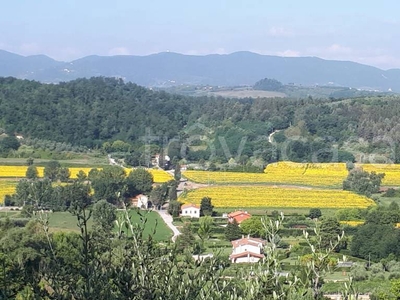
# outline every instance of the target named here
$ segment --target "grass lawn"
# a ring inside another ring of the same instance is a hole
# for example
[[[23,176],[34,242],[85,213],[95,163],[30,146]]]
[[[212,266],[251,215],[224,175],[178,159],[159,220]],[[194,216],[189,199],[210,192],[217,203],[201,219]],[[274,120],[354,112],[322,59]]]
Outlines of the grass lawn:
[[[81,154],[80,157],[66,160],[58,160],[63,167],[100,167],[109,164],[106,157],[96,157],[95,155],[91,155]],[[17,166],[26,166],[27,158],[0,158],[0,165]],[[44,166],[53,159],[34,159],[34,164],[37,166]]]
[[[12,217],[17,215],[18,213],[19,215],[19,212],[13,211],[0,211],[0,218],[4,218],[8,217],[12,218]]]
[[[145,211],[141,212],[142,218],[136,210],[130,210],[130,214],[132,222],[135,223],[143,222],[146,218],[147,221],[144,227],[144,235],[147,236],[153,233],[154,229],[157,229],[154,235],[154,239],[158,241],[164,241],[169,240],[172,236],[172,232],[157,213],[152,211],[148,212]],[[80,232],[79,228],[77,225],[77,218],[68,212],[56,212],[49,214],[49,225],[51,231],[69,231]],[[92,218],[90,219],[88,224],[90,228],[93,224]],[[157,227],[155,226],[157,221]]]
[[[169,227],[165,223],[162,219],[157,212],[151,211],[140,211],[140,216],[137,210],[130,210],[129,212],[132,223],[141,223],[146,220],[143,233],[146,237],[151,234],[155,231],[153,238],[157,241],[166,241],[171,239],[173,234]]]
[[[393,202],[398,203],[396,204],[400,205],[400,197],[385,197],[379,196],[378,201],[379,204],[384,206],[388,206]]]

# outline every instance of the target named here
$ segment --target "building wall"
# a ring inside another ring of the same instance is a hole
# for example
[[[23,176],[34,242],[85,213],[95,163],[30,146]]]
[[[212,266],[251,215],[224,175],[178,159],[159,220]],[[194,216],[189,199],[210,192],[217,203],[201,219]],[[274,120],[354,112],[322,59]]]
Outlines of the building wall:
[[[237,258],[235,262],[238,263],[255,263],[259,261],[260,259],[261,258],[253,257],[249,256],[251,257],[245,257]]]
[[[243,252],[248,251],[255,253],[261,254],[261,249],[258,247],[251,245],[242,245],[234,249],[233,250],[232,254],[238,254]]]
[[[190,217],[199,218],[200,216],[200,209],[195,208],[191,207],[192,208],[186,208],[182,210],[181,216],[186,216]]]

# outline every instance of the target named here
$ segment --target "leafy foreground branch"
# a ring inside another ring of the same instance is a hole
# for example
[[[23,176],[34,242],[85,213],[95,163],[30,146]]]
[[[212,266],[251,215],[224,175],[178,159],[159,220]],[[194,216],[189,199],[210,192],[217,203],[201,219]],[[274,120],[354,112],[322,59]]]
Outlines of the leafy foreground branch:
[[[324,275],[332,267],[330,255],[341,240],[342,236],[322,250],[319,229],[315,230],[317,238],[312,240],[306,235],[311,251],[305,264],[300,262],[298,271],[283,276],[280,259],[278,255],[279,233],[284,216],[273,219],[263,217],[262,221],[265,231],[265,237],[268,242],[264,250],[265,257],[264,261],[254,266],[250,273],[243,271],[233,277],[225,275],[228,264],[225,257],[218,257],[196,262],[187,249],[182,255],[174,244],[158,244],[151,237],[144,238],[143,231],[146,224],[146,212],[139,212],[140,222],[132,220],[127,209],[116,220],[117,230],[104,223],[104,219],[96,218],[92,231],[88,227],[88,220],[92,217],[91,202],[84,200],[73,204],[70,212],[76,216],[81,233],[50,233],[46,216],[39,213],[37,221],[29,223],[25,228],[16,228],[2,223],[0,263],[0,299],[145,299],[205,299],[222,299],[239,300],[262,299],[322,299],[321,287]],[[349,280],[343,293],[346,299],[350,299],[353,294]]]

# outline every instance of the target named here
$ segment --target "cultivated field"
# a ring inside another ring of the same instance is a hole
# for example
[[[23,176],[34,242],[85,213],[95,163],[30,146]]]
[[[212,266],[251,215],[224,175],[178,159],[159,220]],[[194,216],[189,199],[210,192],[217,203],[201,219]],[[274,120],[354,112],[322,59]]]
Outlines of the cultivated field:
[[[0,205],[2,205],[4,200],[4,198],[6,195],[10,195],[14,194],[15,190],[15,188],[18,182],[16,181],[14,181],[0,180]]]
[[[157,169],[146,169],[153,175],[153,179],[155,183],[162,183],[167,182],[174,179],[172,175],[168,173],[163,170]]]
[[[28,167],[26,166],[0,166],[0,178],[25,178],[26,171]],[[147,169],[153,176],[154,182],[159,183],[166,182],[173,179],[171,175],[163,170],[151,169]],[[71,174],[70,179],[76,179],[78,173],[82,170],[87,176],[92,168],[88,167],[82,168],[84,167],[70,167],[69,170]],[[44,173],[44,167],[37,167],[38,173],[39,173],[39,177],[43,177]],[[128,175],[131,169],[125,169],[125,170]]]
[[[284,161],[286,162],[271,163],[267,166],[263,174],[259,173],[220,172],[200,171],[184,171],[183,176],[192,181],[205,184],[271,184],[294,185],[318,187],[341,188],[343,182],[346,178],[348,174],[345,163],[297,163]],[[381,185],[394,186],[400,186],[400,164],[358,164],[355,166],[360,167],[369,172],[374,171],[378,173],[385,173],[385,177]]]
[[[249,173],[227,172],[193,171],[184,171],[183,176],[192,181],[207,184],[272,184],[295,185],[299,185],[321,187],[340,187],[347,174],[346,166],[342,163],[322,164],[282,162],[269,164],[263,173]]]
[[[26,166],[0,166],[0,177],[5,178],[24,178],[28,167]],[[82,170],[87,175],[92,168],[87,168],[71,167],[73,168],[68,168],[71,174],[70,178],[75,179],[77,178],[77,174]],[[44,175],[44,167],[37,167],[38,173],[39,173],[39,177],[43,177]]]
[[[312,208],[316,207],[323,208],[364,208],[375,205],[374,201],[366,197],[355,194],[347,191],[336,190],[313,189],[264,186],[213,186],[194,190],[182,195],[180,199],[182,202],[200,204],[202,197],[211,197],[214,207],[230,207],[235,208],[258,207],[289,208]]]
[[[370,171],[374,171],[377,173],[385,173],[385,176],[382,182],[382,185],[393,186],[400,186],[400,164],[358,164],[355,166],[362,167],[365,171],[372,172]]]

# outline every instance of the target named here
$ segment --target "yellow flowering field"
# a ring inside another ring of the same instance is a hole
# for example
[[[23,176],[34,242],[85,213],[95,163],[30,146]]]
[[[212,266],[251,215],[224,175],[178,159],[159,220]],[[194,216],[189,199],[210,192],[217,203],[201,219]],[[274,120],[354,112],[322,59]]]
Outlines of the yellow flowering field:
[[[153,181],[156,183],[162,183],[167,182],[174,179],[172,175],[161,169],[153,169],[147,168],[145,169],[153,175]],[[126,168],[125,167],[125,171],[128,176],[129,174],[133,169],[127,168]]]
[[[357,167],[362,167],[364,170],[369,172],[374,171],[377,173],[385,173],[385,176],[382,182],[382,185],[396,186],[400,186],[400,164],[356,164]]]
[[[3,204],[5,195],[10,195],[14,194],[16,186],[18,183],[18,181],[12,181],[0,180],[0,204]]]
[[[0,166],[0,177],[5,178],[24,178],[28,167],[26,166]],[[80,170],[84,171],[87,176],[89,172],[92,168],[90,168],[70,167],[72,168],[68,168],[71,174],[70,178],[75,179],[77,178],[77,175]],[[39,177],[43,177],[44,175],[44,167],[37,167]]]
[[[172,175],[163,170],[157,169],[148,169],[149,172],[153,175],[153,179],[155,183],[162,183],[167,182],[174,179]]]
[[[337,190],[315,189],[295,188],[271,186],[213,186],[190,191],[182,195],[180,200],[186,203],[191,203],[200,204],[202,197],[211,197],[213,205],[217,207],[266,207],[311,208],[315,207],[324,208],[364,208],[375,205],[374,201],[364,196],[358,195],[347,191]]]
[[[24,178],[28,167],[26,166],[0,166],[0,177],[13,178],[11,177],[18,178]],[[37,167],[39,174],[40,177],[42,177],[44,168],[42,167]]]
[[[252,183],[256,184],[267,183],[271,183],[293,185],[324,186],[329,187],[340,187],[343,181],[347,176],[347,171],[344,163],[304,163],[282,162],[269,164],[264,171],[264,173],[249,173],[227,172],[193,171],[189,170],[184,172],[183,176],[192,181],[200,183],[217,184],[239,183],[247,184]]]

